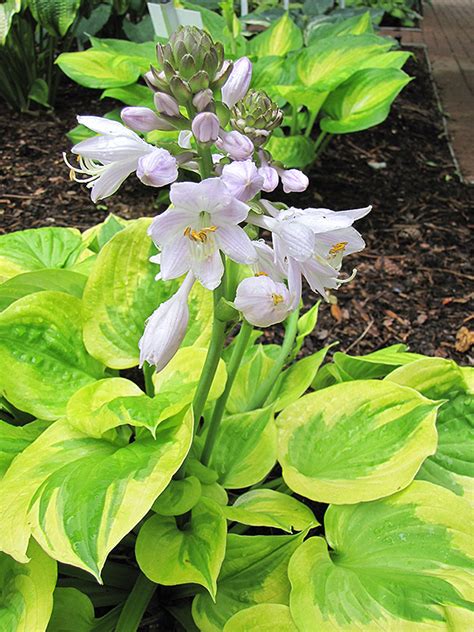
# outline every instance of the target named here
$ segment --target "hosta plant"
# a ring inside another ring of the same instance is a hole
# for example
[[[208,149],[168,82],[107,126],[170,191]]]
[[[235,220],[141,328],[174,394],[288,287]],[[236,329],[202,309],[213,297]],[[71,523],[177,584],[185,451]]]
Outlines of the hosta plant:
[[[132,172],[147,186],[171,184],[169,209],[157,217],[125,221],[113,216],[84,233],[68,228],[39,228],[0,237],[0,516],[0,629],[17,632],[161,629],[242,632],[249,630],[468,630],[472,624],[472,468],[473,372],[450,361],[412,354],[401,344],[357,358],[336,351],[331,362],[326,362],[328,347],[307,355],[303,343],[317,323],[318,303],[300,314],[303,283],[325,299],[354,276],[341,276],[342,257],[365,247],[353,224],[371,208],[335,211],[270,203],[261,196],[278,177],[290,191],[307,184],[302,173],[284,171],[261,146],[281,122],[281,113],[265,94],[249,93],[249,63],[226,64],[220,47],[196,29],[185,28],[158,50],[163,69],[148,76],[158,111],[126,108],[122,124],[87,116],[81,121],[99,134],[75,146],[74,177],[82,173],[96,200],[112,194]],[[172,152],[138,136],[172,123],[181,127],[180,145]],[[267,326],[285,322],[282,343],[269,342]],[[238,130],[224,129],[239,105]]]
[[[382,123],[387,118],[393,101],[411,78],[401,70],[411,53],[392,49],[395,41],[374,34],[370,14],[366,13],[339,22],[331,23],[319,21],[303,32],[286,13],[267,30],[247,41],[240,35],[224,39],[226,53],[231,52],[233,59],[246,55],[253,63],[252,88],[266,91],[283,112],[283,120],[268,142],[273,157],[289,168],[302,168],[312,163],[321,153],[333,135],[361,131]],[[63,71],[74,80],[88,88],[103,88],[102,97],[111,97],[131,106],[150,106],[151,96],[140,78],[147,72],[154,55],[154,43],[138,44],[116,40],[91,38],[91,48],[81,52],[62,54],[57,61]],[[201,7],[204,23],[210,34],[219,37],[226,28],[224,18]],[[86,136],[88,132],[82,125],[69,133],[74,142]],[[113,110],[109,116],[116,119],[119,113]],[[163,70],[160,59],[157,67]]]

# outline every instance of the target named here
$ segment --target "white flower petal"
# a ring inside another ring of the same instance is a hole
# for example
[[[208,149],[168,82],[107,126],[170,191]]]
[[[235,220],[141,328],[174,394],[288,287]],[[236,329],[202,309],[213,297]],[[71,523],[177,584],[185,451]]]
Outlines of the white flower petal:
[[[238,263],[247,264],[253,263],[257,261],[257,254],[251,240],[242,228],[238,226],[227,225],[219,227],[215,234],[216,240],[219,246],[225,254]]]
[[[162,278],[166,280],[178,278],[187,272],[191,266],[191,258],[189,252],[189,240],[184,236],[173,241],[173,243],[167,246],[164,246],[161,252],[160,263],[160,270]]]
[[[154,219],[148,230],[148,232],[155,244],[161,247],[170,243],[183,235],[185,229],[192,224],[196,217],[194,213],[184,209],[170,207],[165,211]]]
[[[285,249],[289,255],[299,261],[303,261],[311,257],[314,253],[315,241],[315,237],[312,230],[298,221],[286,221],[281,223],[278,233],[284,243]]]
[[[81,124],[99,134],[114,135],[120,135],[133,137],[137,136],[134,132],[126,127],[121,123],[104,117],[92,116],[78,116],[77,119],[79,124]]]
[[[224,268],[220,253],[217,249],[211,256],[204,258],[193,258],[192,263],[192,270],[194,274],[203,286],[210,290],[213,290],[219,286],[224,272]]]
[[[91,188],[91,198],[94,203],[109,196],[116,192],[122,183],[136,168],[136,159],[112,163],[106,167],[98,179],[95,180]]]
[[[84,140],[72,147],[72,153],[107,164],[133,158],[137,160],[143,155],[152,152],[155,148],[137,137],[133,138],[125,136],[96,136],[89,139]]]

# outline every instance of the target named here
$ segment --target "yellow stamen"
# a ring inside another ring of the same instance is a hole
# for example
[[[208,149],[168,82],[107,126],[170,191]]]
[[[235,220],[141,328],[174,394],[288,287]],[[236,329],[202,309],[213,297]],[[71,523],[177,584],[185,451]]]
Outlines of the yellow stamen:
[[[273,302],[275,306],[284,301],[284,300],[283,296],[279,294],[273,293],[272,296]]]
[[[258,277],[260,276],[264,276],[268,277],[269,276],[266,272],[260,271],[254,274],[256,275],[254,276]]]
[[[336,244],[329,250],[329,255],[335,256],[337,254],[344,251],[348,243],[349,242],[340,242]]]
[[[188,226],[184,231],[184,235],[193,241],[202,243],[206,242],[208,238],[208,234],[216,231],[218,227],[214,226],[205,227],[200,230],[195,230]]]

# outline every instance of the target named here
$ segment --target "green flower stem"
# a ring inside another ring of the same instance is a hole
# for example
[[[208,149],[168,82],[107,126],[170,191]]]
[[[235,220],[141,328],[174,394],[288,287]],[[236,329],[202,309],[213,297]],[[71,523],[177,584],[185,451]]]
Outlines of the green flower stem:
[[[292,115],[290,133],[293,136],[297,135],[299,131],[298,118],[298,106],[296,102],[292,102],[291,105],[292,111]]]
[[[326,131],[322,131],[319,135],[315,142],[314,149],[316,155],[318,155],[318,151],[327,135],[327,133]]]
[[[143,372],[145,383],[145,390],[146,394],[150,397],[154,397],[155,391],[153,381],[153,375],[155,371],[154,367],[146,362],[145,362],[143,366]]]
[[[142,618],[154,593],[157,588],[157,584],[151,581],[142,573],[140,573],[132,590],[124,604],[114,632],[136,632],[140,624]]]
[[[211,420],[209,426],[203,451],[201,460],[204,465],[208,465],[210,457],[227,401],[243,356],[248,344],[253,327],[244,320],[237,338],[235,344],[228,367],[226,384],[223,393],[216,402]]]
[[[320,144],[319,147],[315,153],[315,160],[319,158],[320,155],[324,152],[333,136],[327,132],[325,137]]]
[[[211,150],[209,146],[198,143],[198,149],[200,157],[200,171],[201,179],[203,180],[210,177],[212,175],[213,167],[212,154]]]
[[[96,620],[94,625],[91,630],[91,632],[115,632],[117,622],[119,618],[122,607],[121,604],[115,607],[102,617]]]
[[[225,340],[225,333],[226,323],[217,318],[217,311],[219,302],[222,296],[225,284],[225,279],[223,278],[219,287],[214,292],[214,318],[210,344],[193,402],[195,430],[196,431],[211,387],[214,376],[218,366],[222,350]]]
[[[279,354],[268,375],[257,390],[250,402],[249,410],[254,410],[262,407],[265,403],[271,391],[279,377],[282,369],[292,348],[297,331],[299,312],[298,308],[288,317],[287,322],[284,340]]]

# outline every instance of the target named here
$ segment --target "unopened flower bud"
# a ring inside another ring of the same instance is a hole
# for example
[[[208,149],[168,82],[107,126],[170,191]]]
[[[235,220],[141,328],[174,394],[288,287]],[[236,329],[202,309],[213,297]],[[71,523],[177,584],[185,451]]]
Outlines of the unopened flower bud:
[[[167,82],[166,77],[163,71],[159,71],[152,66],[150,70],[144,74],[144,79],[147,85],[150,89],[154,91],[167,89]]]
[[[166,150],[161,148],[156,148],[155,150],[139,158],[136,174],[141,181],[148,186],[161,187],[174,182],[178,176],[178,171],[176,159]]]
[[[249,88],[252,75],[252,65],[250,61],[247,57],[242,57],[234,63],[233,68],[229,77],[222,88],[222,100],[230,109],[239,101],[244,98]]]
[[[245,160],[253,155],[254,146],[251,140],[244,135],[237,131],[228,132],[221,130],[216,145],[219,149],[226,152],[233,160]]]
[[[243,161],[236,161],[223,167],[221,178],[234,197],[242,202],[246,202],[250,200],[261,190],[263,183],[263,179],[259,174],[256,166],[250,159]]]
[[[263,275],[245,278],[238,286],[234,304],[237,309],[242,312],[245,319],[251,324],[258,327],[267,327],[283,321],[292,310],[290,293],[286,286],[282,283],[273,281],[270,277]]]
[[[154,96],[154,103],[157,110],[161,113],[171,116],[176,117],[180,115],[179,107],[178,104],[174,98],[167,94],[162,92],[156,92]]]
[[[178,139],[178,146],[184,149],[191,149],[191,142],[192,132],[189,130],[182,130],[179,132]]]
[[[198,142],[203,143],[215,142],[218,137],[220,126],[219,120],[216,115],[210,112],[202,112],[193,119],[192,126],[192,131],[194,136]]]
[[[283,187],[284,193],[297,192],[301,192],[306,190],[309,184],[309,180],[307,176],[301,171],[296,169],[288,169],[290,170],[277,169],[280,176]]]
[[[161,371],[169,362],[177,352],[185,336],[189,319],[189,311],[187,300],[195,279],[192,273],[188,274],[178,290],[170,299],[160,305],[156,311],[147,319],[145,330],[139,342],[140,356],[140,367],[146,362],[155,366],[157,371]]]
[[[170,130],[175,129],[171,125],[156,115],[156,113],[147,107],[125,107],[121,112],[121,117],[124,123],[130,128],[136,131],[143,132],[149,132],[156,129],[163,130]]]
[[[266,192],[270,192],[274,190],[278,186],[279,178],[277,170],[273,167],[268,164],[263,164],[258,170],[259,175],[263,178],[262,190]]]
[[[195,95],[192,102],[197,111],[201,112],[205,110],[213,100],[213,94],[210,89],[202,90]]]

